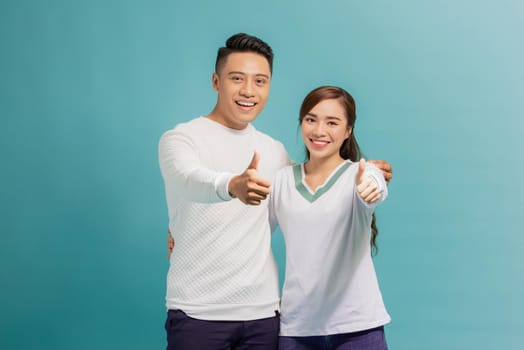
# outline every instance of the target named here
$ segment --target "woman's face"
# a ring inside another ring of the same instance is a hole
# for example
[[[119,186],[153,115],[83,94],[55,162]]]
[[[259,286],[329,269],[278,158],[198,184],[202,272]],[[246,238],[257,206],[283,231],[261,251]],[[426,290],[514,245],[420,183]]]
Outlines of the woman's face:
[[[310,160],[321,159],[327,160],[333,158],[340,158],[339,151],[342,144],[350,135],[352,130],[348,125],[345,111],[342,104],[336,99],[328,99],[320,102],[311,109],[304,117],[301,124],[302,136],[304,142],[310,154]]]

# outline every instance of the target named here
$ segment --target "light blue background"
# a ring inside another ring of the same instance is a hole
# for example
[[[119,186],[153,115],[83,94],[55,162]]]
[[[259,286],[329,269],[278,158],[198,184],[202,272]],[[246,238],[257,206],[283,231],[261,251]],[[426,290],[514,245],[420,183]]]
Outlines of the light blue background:
[[[233,33],[243,31],[259,36],[271,44],[276,53],[271,98],[255,125],[285,143],[295,160],[303,159],[296,123],[300,102],[307,92],[320,84],[336,84],[347,88],[357,100],[358,116],[356,134],[368,157],[388,159],[395,170],[388,201],[378,211],[380,252],[375,261],[384,299],[394,321],[386,328],[390,350],[522,349],[524,320],[523,198],[524,68],[524,3],[516,0],[480,1],[231,1],[45,1],[3,0],[0,5],[0,89],[1,138],[0,349],[163,349],[164,293],[167,264],[165,246],[167,216],[162,182],[157,161],[157,143],[161,133],[177,124],[210,111],[216,99],[210,80],[217,48]],[[281,236],[277,235],[273,245],[282,270],[284,254]]]

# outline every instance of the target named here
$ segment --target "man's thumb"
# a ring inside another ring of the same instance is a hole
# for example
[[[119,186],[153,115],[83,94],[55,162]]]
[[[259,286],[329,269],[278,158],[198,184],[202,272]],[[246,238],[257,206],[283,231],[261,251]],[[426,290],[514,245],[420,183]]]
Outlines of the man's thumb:
[[[257,170],[259,159],[259,155],[257,151],[254,151],[254,153],[251,161],[247,169],[252,169]]]

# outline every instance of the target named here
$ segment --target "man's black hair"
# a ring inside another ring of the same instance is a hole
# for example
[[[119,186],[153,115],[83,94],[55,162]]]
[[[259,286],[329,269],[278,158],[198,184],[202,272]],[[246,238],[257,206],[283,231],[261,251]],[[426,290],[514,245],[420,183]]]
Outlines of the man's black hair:
[[[228,55],[235,52],[251,52],[259,54],[266,58],[270,67],[270,72],[272,72],[273,54],[271,47],[259,38],[243,33],[239,33],[230,37],[226,42],[226,46],[218,49],[217,57],[215,67],[215,72],[218,72]]]

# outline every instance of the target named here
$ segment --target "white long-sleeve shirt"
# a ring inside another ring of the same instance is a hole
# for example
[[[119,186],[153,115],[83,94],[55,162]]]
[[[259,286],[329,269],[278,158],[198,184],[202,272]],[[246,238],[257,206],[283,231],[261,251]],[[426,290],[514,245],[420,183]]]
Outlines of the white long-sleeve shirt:
[[[281,336],[313,336],[346,333],[374,328],[388,323],[391,319],[385,308],[379,288],[371,256],[370,245],[371,231],[370,226],[372,214],[376,204],[369,205],[362,200],[356,191],[355,180],[359,164],[345,161],[333,171],[324,184],[313,192],[306,184],[303,164],[287,167],[278,172],[273,184],[270,206],[272,226],[279,225],[284,236],[286,247],[286,274],[281,303]],[[387,197],[387,188],[382,173],[374,166],[367,164],[365,174],[373,178],[382,192],[382,201]]]
[[[291,163],[287,153],[281,143],[258,131],[251,125],[242,130],[231,129],[205,117],[199,117],[164,133],[159,142],[159,161],[164,180],[169,219],[169,227],[175,240],[175,247],[172,254],[167,279],[166,308],[171,309],[181,309],[191,317],[208,320],[250,320],[274,316],[279,307],[279,288],[277,267],[270,247],[270,229],[268,221],[268,201],[264,201],[258,206],[249,206],[229,196],[227,187],[232,174],[240,174],[248,167],[255,150],[260,154],[258,174],[271,182],[277,170]]]

